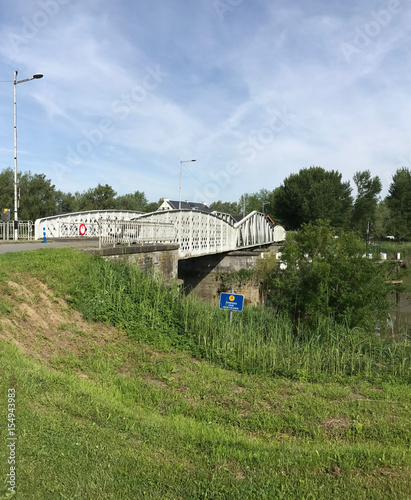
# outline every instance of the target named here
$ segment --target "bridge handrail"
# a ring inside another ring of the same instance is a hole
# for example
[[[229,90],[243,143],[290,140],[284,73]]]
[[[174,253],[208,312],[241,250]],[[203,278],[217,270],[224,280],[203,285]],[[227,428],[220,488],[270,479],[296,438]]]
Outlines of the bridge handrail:
[[[189,258],[216,253],[220,253],[266,245],[285,239],[285,231],[280,225],[274,226],[263,212],[253,211],[236,223],[237,218],[227,214],[202,210],[172,209],[149,213],[109,210],[83,212],[54,216],[36,220],[35,226],[35,239],[42,239],[44,230],[47,238],[97,238],[101,243],[113,244],[120,243],[130,244],[134,241],[144,243],[179,243],[179,258]]]
[[[29,220],[18,220],[18,239],[24,239],[29,240],[33,239],[34,233],[34,223]],[[0,240],[10,240],[14,239],[14,221],[0,221]]]
[[[98,220],[99,230],[99,247],[101,248],[102,244],[125,244],[129,245],[135,243],[171,243],[176,241],[176,232],[174,224],[170,223],[142,221],[135,220],[131,221],[123,221],[104,219]]]
[[[234,224],[234,227],[237,228],[252,218],[256,215],[260,215],[264,217],[265,219],[266,215],[261,212],[254,210],[245,216],[239,221]]]

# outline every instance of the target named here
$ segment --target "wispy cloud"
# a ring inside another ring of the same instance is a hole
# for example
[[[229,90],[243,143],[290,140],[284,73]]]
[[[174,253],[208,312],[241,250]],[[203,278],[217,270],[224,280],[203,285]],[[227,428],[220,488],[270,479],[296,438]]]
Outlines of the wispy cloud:
[[[184,199],[202,195],[235,201],[245,192],[276,188],[287,175],[311,164],[339,170],[348,181],[356,170],[369,169],[382,178],[386,190],[399,162],[411,159],[408,51],[411,14],[406,0],[358,1],[271,2],[226,0],[225,15],[219,16],[214,3],[205,0],[197,2],[156,0],[150,3],[100,0],[41,0],[32,4],[19,0],[0,7],[0,77],[1,168],[12,164],[12,73],[17,68],[22,78],[41,71],[45,76],[41,81],[24,84],[18,90],[18,108],[20,168],[45,173],[60,189],[73,191],[86,189],[99,183],[110,183],[119,194],[142,189],[151,200],[178,195],[179,158],[187,156],[198,158],[191,175],[184,171]]]

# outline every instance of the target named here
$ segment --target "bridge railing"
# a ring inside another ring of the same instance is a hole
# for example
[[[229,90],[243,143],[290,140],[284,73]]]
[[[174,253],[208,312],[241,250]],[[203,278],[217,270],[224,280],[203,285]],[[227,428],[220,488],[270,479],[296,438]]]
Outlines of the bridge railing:
[[[186,210],[164,210],[141,216],[138,220],[146,220],[172,224],[176,229],[176,236],[175,243],[180,244],[179,253],[180,258],[187,258],[216,253],[226,252],[235,250],[236,246],[236,231],[233,226],[217,216],[211,213],[207,213],[197,210]]]
[[[171,243],[176,241],[176,233],[175,226],[170,223],[166,223],[138,221],[98,220],[99,242],[100,249],[103,244],[125,244],[129,245],[137,243],[149,244],[150,243]]]
[[[34,223],[31,221],[18,221],[18,239],[30,240],[34,238]],[[0,223],[0,240],[14,240],[14,221],[4,221]]]
[[[81,236],[88,237],[99,237],[99,228],[98,221],[102,219],[125,221],[129,221],[133,218],[143,213],[135,211],[107,210],[90,210],[92,211],[76,212],[67,214],[63,214],[37,219],[35,222],[35,239],[42,239],[45,231],[47,238],[77,238]]]
[[[232,215],[216,212],[211,213],[200,210],[178,210],[174,209],[146,213],[126,211],[93,211],[59,215],[36,220],[35,227],[35,238],[40,240],[45,232],[47,238],[97,238],[101,244],[162,243],[179,243],[179,258],[189,258],[271,244],[285,239],[285,230],[280,226],[276,226],[263,213],[255,211],[237,221]]]

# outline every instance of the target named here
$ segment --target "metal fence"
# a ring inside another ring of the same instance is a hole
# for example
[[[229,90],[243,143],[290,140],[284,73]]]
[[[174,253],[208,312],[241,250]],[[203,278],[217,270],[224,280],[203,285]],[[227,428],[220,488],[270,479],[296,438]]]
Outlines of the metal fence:
[[[18,239],[30,240],[34,238],[34,223],[31,221],[18,221]],[[2,221],[0,224],[0,240],[14,240],[14,221]]]
[[[42,239],[45,231],[47,238],[62,238],[87,237],[99,237],[99,221],[104,220],[108,220],[129,221],[141,214],[141,212],[133,211],[109,210],[93,210],[91,211],[78,212],[41,218],[35,221],[35,239]]]
[[[99,248],[104,244],[125,244],[130,245],[136,243],[171,243],[176,241],[176,231],[175,226],[171,223],[165,223],[137,221],[99,220]]]
[[[232,215],[220,213],[211,213],[200,210],[186,210],[165,210],[144,214],[140,212],[108,210],[72,213],[38,219],[35,223],[35,239],[47,238],[98,238],[100,247],[104,244],[163,243],[179,243],[179,258],[188,258],[269,244],[285,240],[285,230],[280,226],[274,226],[265,214],[255,211],[238,221]]]

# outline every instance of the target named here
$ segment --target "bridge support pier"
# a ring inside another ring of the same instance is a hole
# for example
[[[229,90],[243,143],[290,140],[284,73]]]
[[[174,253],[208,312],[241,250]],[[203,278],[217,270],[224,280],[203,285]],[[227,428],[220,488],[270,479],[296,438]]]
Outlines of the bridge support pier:
[[[170,284],[174,282],[178,279],[178,254],[179,244],[144,244],[140,245],[136,245],[126,246],[107,247],[98,249],[83,250],[94,255],[99,255],[106,259],[134,265],[138,266],[142,271],[146,272],[150,271],[161,276],[166,284]]]
[[[179,262],[179,268],[178,277],[184,282],[184,286],[187,294],[192,294],[205,301],[211,303],[218,302],[221,291],[230,291],[221,289],[222,284],[218,277],[223,273],[234,273],[243,269],[250,271],[256,267],[259,259],[261,258],[261,251],[239,251],[212,255],[181,260]],[[245,303],[255,305],[263,303],[264,299],[260,289],[260,283],[254,279],[250,279],[245,283],[234,285],[236,293],[244,294]]]

